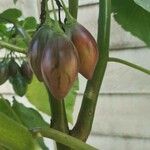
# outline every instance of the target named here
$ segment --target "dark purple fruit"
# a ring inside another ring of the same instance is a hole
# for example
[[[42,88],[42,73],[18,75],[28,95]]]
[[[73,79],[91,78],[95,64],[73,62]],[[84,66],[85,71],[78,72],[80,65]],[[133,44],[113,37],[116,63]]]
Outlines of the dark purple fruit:
[[[18,73],[14,76],[10,77],[10,79],[9,80],[12,85],[14,90],[17,95],[21,96],[21,97],[25,95],[27,91],[27,82],[24,77],[19,73],[21,72],[16,72]]]
[[[11,58],[10,62],[9,60],[9,72],[10,76],[15,76],[16,75],[18,70],[19,70],[20,67],[19,66],[16,62],[14,58]]]
[[[41,66],[41,60],[43,52],[44,49],[47,42],[51,36],[52,32],[50,28],[48,27],[50,26],[44,25],[35,33],[35,34],[32,40],[30,45],[28,54],[29,62],[33,72],[34,72],[39,81],[43,81],[43,79],[40,66]]]
[[[33,77],[33,73],[30,67],[28,62],[24,61],[23,62],[21,65],[20,71],[22,76],[23,76],[30,85],[31,82]]]
[[[9,77],[9,70],[8,63],[4,61],[3,61],[1,62],[0,63],[0,85],[6,82],[6,81]]]
[[[80,67],[79,71],[85,78],[90,79],[92,78],[94,72],[99,56],[98,47],[97,49],[97,44],[94,38],[87,29],[78,23],[76,23],[71,26],[72,27],[67,28],[67,31],[71,39],[77,50],[79,56],[80,62]]]
[[[41,63],[41,67],[43,78],[44,81],[47,86],[51,92],[53,96],[57,99],[63,99],[66,95],[70,89],[77,76],[78,70],[78,56],[76,50],[76,49],[71,41],[64,35],[55,34],[51,40],[49,41],[44,50],[44,51]]]

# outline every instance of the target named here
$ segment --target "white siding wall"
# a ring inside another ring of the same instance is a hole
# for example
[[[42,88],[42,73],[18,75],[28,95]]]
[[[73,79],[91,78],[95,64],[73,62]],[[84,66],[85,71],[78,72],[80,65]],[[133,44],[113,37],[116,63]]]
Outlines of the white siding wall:
[[[114,63],[109,63],[106,72],[99,99],[91,135],[88,140],[88,142],[99,149],[104,150],[149,150],[150,148],[150,85],[150,76],[142,73],[123,65]],[[110,50],[110,56],[121,58],[125,59],[143,66],[150,69],[150,49],[145,47],[144,43],[138,39],[132,36],[129,32],[125,32],[121,27],[121,26],[116,23],[112,16],[111,31]],[[85,26],[96,38],[97,34],[97,25],[98,9],[97,0],[80,0],[80,3],[85,5],[84,6],[79,9],[79,22]],[[33,15],[37,17],[39,13],[39,6],[36,0],[19,0],[18,7],[25,11],[25,15]],[[74,117],[76,119],[85,87],[86,80],[80,75],[80,87],[79,94],[77,98],[76,103]],[[10,94],[14,92],[8,82],[6,84],[0,87],[0,93]],[[9,4],[11,0],[0,1],[0,10],[8,7],[12,7],[13,4]],[[92,4],[86,6],[88,3]]]

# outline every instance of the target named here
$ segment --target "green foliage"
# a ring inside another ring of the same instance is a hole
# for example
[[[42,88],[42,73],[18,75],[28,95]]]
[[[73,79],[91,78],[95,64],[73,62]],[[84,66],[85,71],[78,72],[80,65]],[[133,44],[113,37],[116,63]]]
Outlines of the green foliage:
[[[0,112],[0,141],[1,145],[3,145],[7,148],[13,150],[34,150],[34,146],[32,137],[30,133],[28,132],[27,128],[26,128],[20,124],[8,117],[4,114]]]
[[[13,8],[9,9],[8,9],[1,13],[0,16],[0,22],[4,22],[4,23],[8,22],[12,22],[13,23],[17,22],[18,18],[21,17],[22,13],[20,10]]]
[[[71,124],[72,122],[73,124],[73,114],[75,102],[77,94],[77,90],[79,90],[79,80],[77,79],[74,84],[73,86],[66,97],[65,98],[65,105],[66,109],[67,117]]]
[[[30,102],[40,110],[45,113],[49,115],[50,115],[50,110],[48,102],[48,95],[46,89],[45,91],[45,87],[43,83],[38,81],[34,75],[32,82],[28,87],[28,90],[26,96]]]
[[[25,126],[30,129],[30,128],[41,127],[48,127],[49,125],[45,122],[40,114],[36,110],[32,108],[28,108],[23,105],[24,104],[19,103],[15,100],[14,99],[12,108],[15,113],[16,113],[23,124]]]
[[[29,129],[37,127],[48,127],[49,125],[44,121],[42,117],[39,113],[39,112],[35,110],[32,108],[28,108],[26,107],[22,104],[17,102],[14,97],[14,99],[12,107],[8,100],[1,97],[0,100],[0,113],[4,114],[8,117],[16,122],[22,126]],[[48,150],[48,149],[44,143],[43,140],[43,138],[39,138],[36,140],[34,140],[34,146],[36,147],[35,150],[37,150],[36,148],[40,149],[41,146],[42,150]],[[7,134],[12,134],[9,132],[9,130]],[[11,144],[16,144],[14,143],[13,143]],[[1,127],[1,122],[0,125]],[[15,126],[14,127],[15,129]],[[33,139],[32,140],[33,142]]]
[[[134,0],[135,2],[136,3],[140,6],[146,10],[150,12],[150,1],[148,0]]]
[[[40,110],[45,113],[49,115],[50,115],[50,108],[49,104],[48,95],[45,87],[43,83],[38,81],[34,76],[32,83],[28,86],[28,90],[26,95],[29,101]],[[68,94],[65,99],[65,103],[66,107],[67,117],[70,123],[71,121],[72,123],[72,117],[73,109],[75,101],[76,95],[77,95],[76,91],[78,90],[78,80],[77,80],[72,88]]]
[[[8,100],[4,99],[5,98],[0,98],[0,112],[4,113],[6,115],[12,119],[20,123],[21,123],[20,119],[19,118],[16,114],[11,107],[11,106]]]
[[[112,0],[112,10],[114,14],[115,19],[125,30],[130,32],[135,36],[136,36],[146,43],[149,47],[150,45],[150,13],[145,10],[141,7],[136,4],[133,0]]]
[[[39,113],[39,112],[35,110],[32,108],[28,108],[23,105],[24,104],[19,103],[15,100],[14,99],[12,108],[15,113],[16,113],[23,124],[25,126],[30,129],[32,128],[39,127],[49,127],[48,123],[46,123],[42,117]],[[39,138],[38,137],[37,142],[40,146],[42,149],[43,150],[48,150],[48,149],[45,145],[43,141],[43,138]]]
[[[6,10],[0,14],[0,40],[6,41],[7,42],[13,45],[20,46],[18,47],[27,49],[32,35],[36,29],[37,25],[38,25],[36,19],[34,17],[30,17],[24,18],[22,17],[22,13],[19,9],[13,8]],[[11,26],[9,25],[8,27],[8,24],[11,24]]]
[[[33,29],[34,31],[36,29],[37,25],[36,19],[33,17],[27,17],[24,21],[23,25],[24,29],[29,30]]]

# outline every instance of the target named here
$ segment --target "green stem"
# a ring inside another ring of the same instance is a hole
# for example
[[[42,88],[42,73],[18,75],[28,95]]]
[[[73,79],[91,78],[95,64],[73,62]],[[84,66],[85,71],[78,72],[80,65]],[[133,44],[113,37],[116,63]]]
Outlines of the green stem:
[[[117,58],[110,57],[109,59],[108,57],[108,61],[111,62],[117,62],[128,66],[143,72],[149,75],[150,75],[150,70],[144,68],[135,64],[128,62],[128,61]]]
[[[0,46],[3,48],[5,48],[12,51],[21,53],[26,54],[26,50],[17,46],[12,45],[12,44],[2,41],[0,41]]]
[[[61,0],[62,5],[66,15],[66,18],[69,20],[74,20],[74,19],[69,12],[69,11],[66,6],[63,0]]]
[[[49,99],[51,110],[51,127],[54,129],[58,130],[67,134],[69,133],[68,123],[66,115],[65,107],[64,102],[64,100],[58,100],[54,98],[51,94],[47,88],[47,90],[49,95]],[[65,146],[61,144],[57,143],[57,146],[58,150],[66,150],[69,149]]]
[[[34,136],[37,135],[37,137],[41,136],[53,139],[54,140],[71,148],[75,150],[95,150],[97,149],[75,138],[61,132],[50,128],[36,128],[34,129],[29,130],[31,131],[31,132]]]
[[[52,7],[54,16],[55,23],[59,26],[59,24],[57,20],[56,9],[55,11],[54,2],[55,1],[51,0]]]
[[[78,11],[78,0],[69,0],[69,11],[72,16],[77,19]]]
[[[77,121],[72,131],[71,130],[71,135],[76,137],[84,141],[86,141],[91,131],[92,126],[95,112],[96,106],[100,88],[101,87],[104,75],[106,69],[109,52],[109,44],[110,28],[111,8],[111,0],[100,0],[99,11],[98,33],[98,45],[100,56],[99,60],[96,67],[92,80],[87,81],[87,85],[84,94],[82,103],[78,117]]]

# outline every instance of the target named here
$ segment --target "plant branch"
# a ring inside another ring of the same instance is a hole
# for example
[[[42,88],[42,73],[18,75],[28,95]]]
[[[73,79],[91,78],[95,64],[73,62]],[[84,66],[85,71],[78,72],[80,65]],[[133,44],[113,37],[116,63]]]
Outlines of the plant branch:
[[[9,43],[2,41],[0,41],[0,46],[3,48],[5,48],[12,51],[21,53],[26,54],[27,53],[26,50],[17,46],[15,46]]]
[[[95,150],[97,149],[75,138],[61,132],[50,128],[35,128],[30,130],[34,137],[36,135],[38,137],[42,136],[45,137],[52,139],[58,142],[71,148],[75,150]]]
[[[71,130],[71,135],[80,139],[83,141],[86,141],[91,131],[92,126],[95,112],[96,106],[100,88],[102,84],[103,79],[107,64],[108,57],[109,51],[108,52],[109,46],[109,42],[110,28],[111,8],[111,0],[100,0],[99,11],[98,33],[98,45],[100,57],[95,70],[92,80],[87,81],[87,85],[84,94],[82,103],[78,117],[77,121],[72,131]]]
[[[78,0],[69,0],[69,11],[72,16],[77,19],[78,11]]]
[[[128,66],[140,71],[145,73],[149,75],[150,75],[150,70],[144,68],[135,64],[128,62],[128,61],[117,58],[109,57],[108,60],[110,62],[117,62]]]

